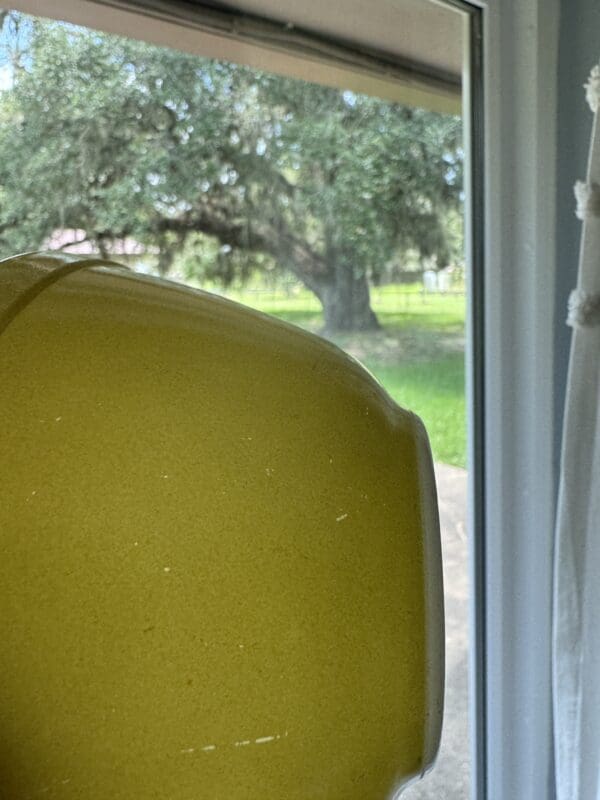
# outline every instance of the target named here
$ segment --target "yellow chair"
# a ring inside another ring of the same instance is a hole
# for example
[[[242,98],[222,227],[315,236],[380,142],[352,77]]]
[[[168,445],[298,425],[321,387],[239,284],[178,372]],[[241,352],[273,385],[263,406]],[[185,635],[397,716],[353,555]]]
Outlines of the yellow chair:
[[[218,297],[131,272],[108,262],[57,255],[31,255],[0,263],[0,444],[3,468],[0,486],[0,796],[5,800],[45,798],[96,800],[386,800],[433,762],[440,734],[443,679],[443,617],[439,536],[434,481],[427,436],[419,419],[398,407],[358,363],[319,338]]]

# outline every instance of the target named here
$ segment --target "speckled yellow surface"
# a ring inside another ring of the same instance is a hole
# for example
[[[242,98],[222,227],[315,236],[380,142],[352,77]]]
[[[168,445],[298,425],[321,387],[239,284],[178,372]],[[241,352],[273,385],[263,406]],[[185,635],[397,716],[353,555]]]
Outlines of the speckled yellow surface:
[[[0,264],[0,639],[0,797],[4,800],[47,799],[115,800],[385,800],[433,759],[439,735],[443,673],[441,579],[435,497],[428,444],[418,419],[396,407],[366,371],[335,348],[307,334],[220,299],[114,268],[24,257]]]

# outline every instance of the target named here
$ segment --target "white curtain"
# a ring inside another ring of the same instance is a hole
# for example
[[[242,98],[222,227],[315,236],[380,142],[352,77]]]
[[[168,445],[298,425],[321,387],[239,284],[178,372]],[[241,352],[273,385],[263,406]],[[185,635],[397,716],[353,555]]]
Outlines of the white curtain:
[[[577,216],[583,219],[578,284],[570,296],[568,322],[573,328],[566,403],[556,537],[553,662],[554,684],[554,723],[556,754],[557,800],[600,800],[600,125],[598,110],[600,95],[600,67],[595,67],[585,88],[594,119],[586,182],[576,183]]]

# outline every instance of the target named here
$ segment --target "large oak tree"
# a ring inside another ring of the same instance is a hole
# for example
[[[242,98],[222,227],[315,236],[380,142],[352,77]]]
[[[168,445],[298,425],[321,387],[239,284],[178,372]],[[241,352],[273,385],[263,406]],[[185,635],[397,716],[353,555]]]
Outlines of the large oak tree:
[[[320,299],[329,331],[372,329],[379,324],[370,306],[369,285],[392,259],[401,259],[410,248],[445,265],[449,255],[447,212],[458,207],[461,181],[460,120],[256,71],[62,24],[12,16],[10,25],[20,25],[17,48],[9,30],[4,39],[5,57],[13,59],[13,85],[0,93],[0,244],[5,253],[36,249],[56,228],[82,229],[102,253],[110,254],[113,240],[132,235],[158,255],[158,268],[165,273],[183,252],[194,270],[230,279],[240,270],[267,264],[292,273]]]

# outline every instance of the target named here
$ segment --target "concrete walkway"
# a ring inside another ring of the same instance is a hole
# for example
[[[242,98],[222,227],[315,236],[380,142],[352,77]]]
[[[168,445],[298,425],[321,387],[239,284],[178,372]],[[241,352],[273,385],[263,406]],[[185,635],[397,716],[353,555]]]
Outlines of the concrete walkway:
[[[421,781],[408,788],[402,796],[402,800],[466,800],[469,796],[469,745],[467,712],[468,704],[468,560],[466,529],[466,470],[436,463],[436,472],[441,523],[445,589],[446,657],[446,681],[444,726],[439,757],[432,771]]]

